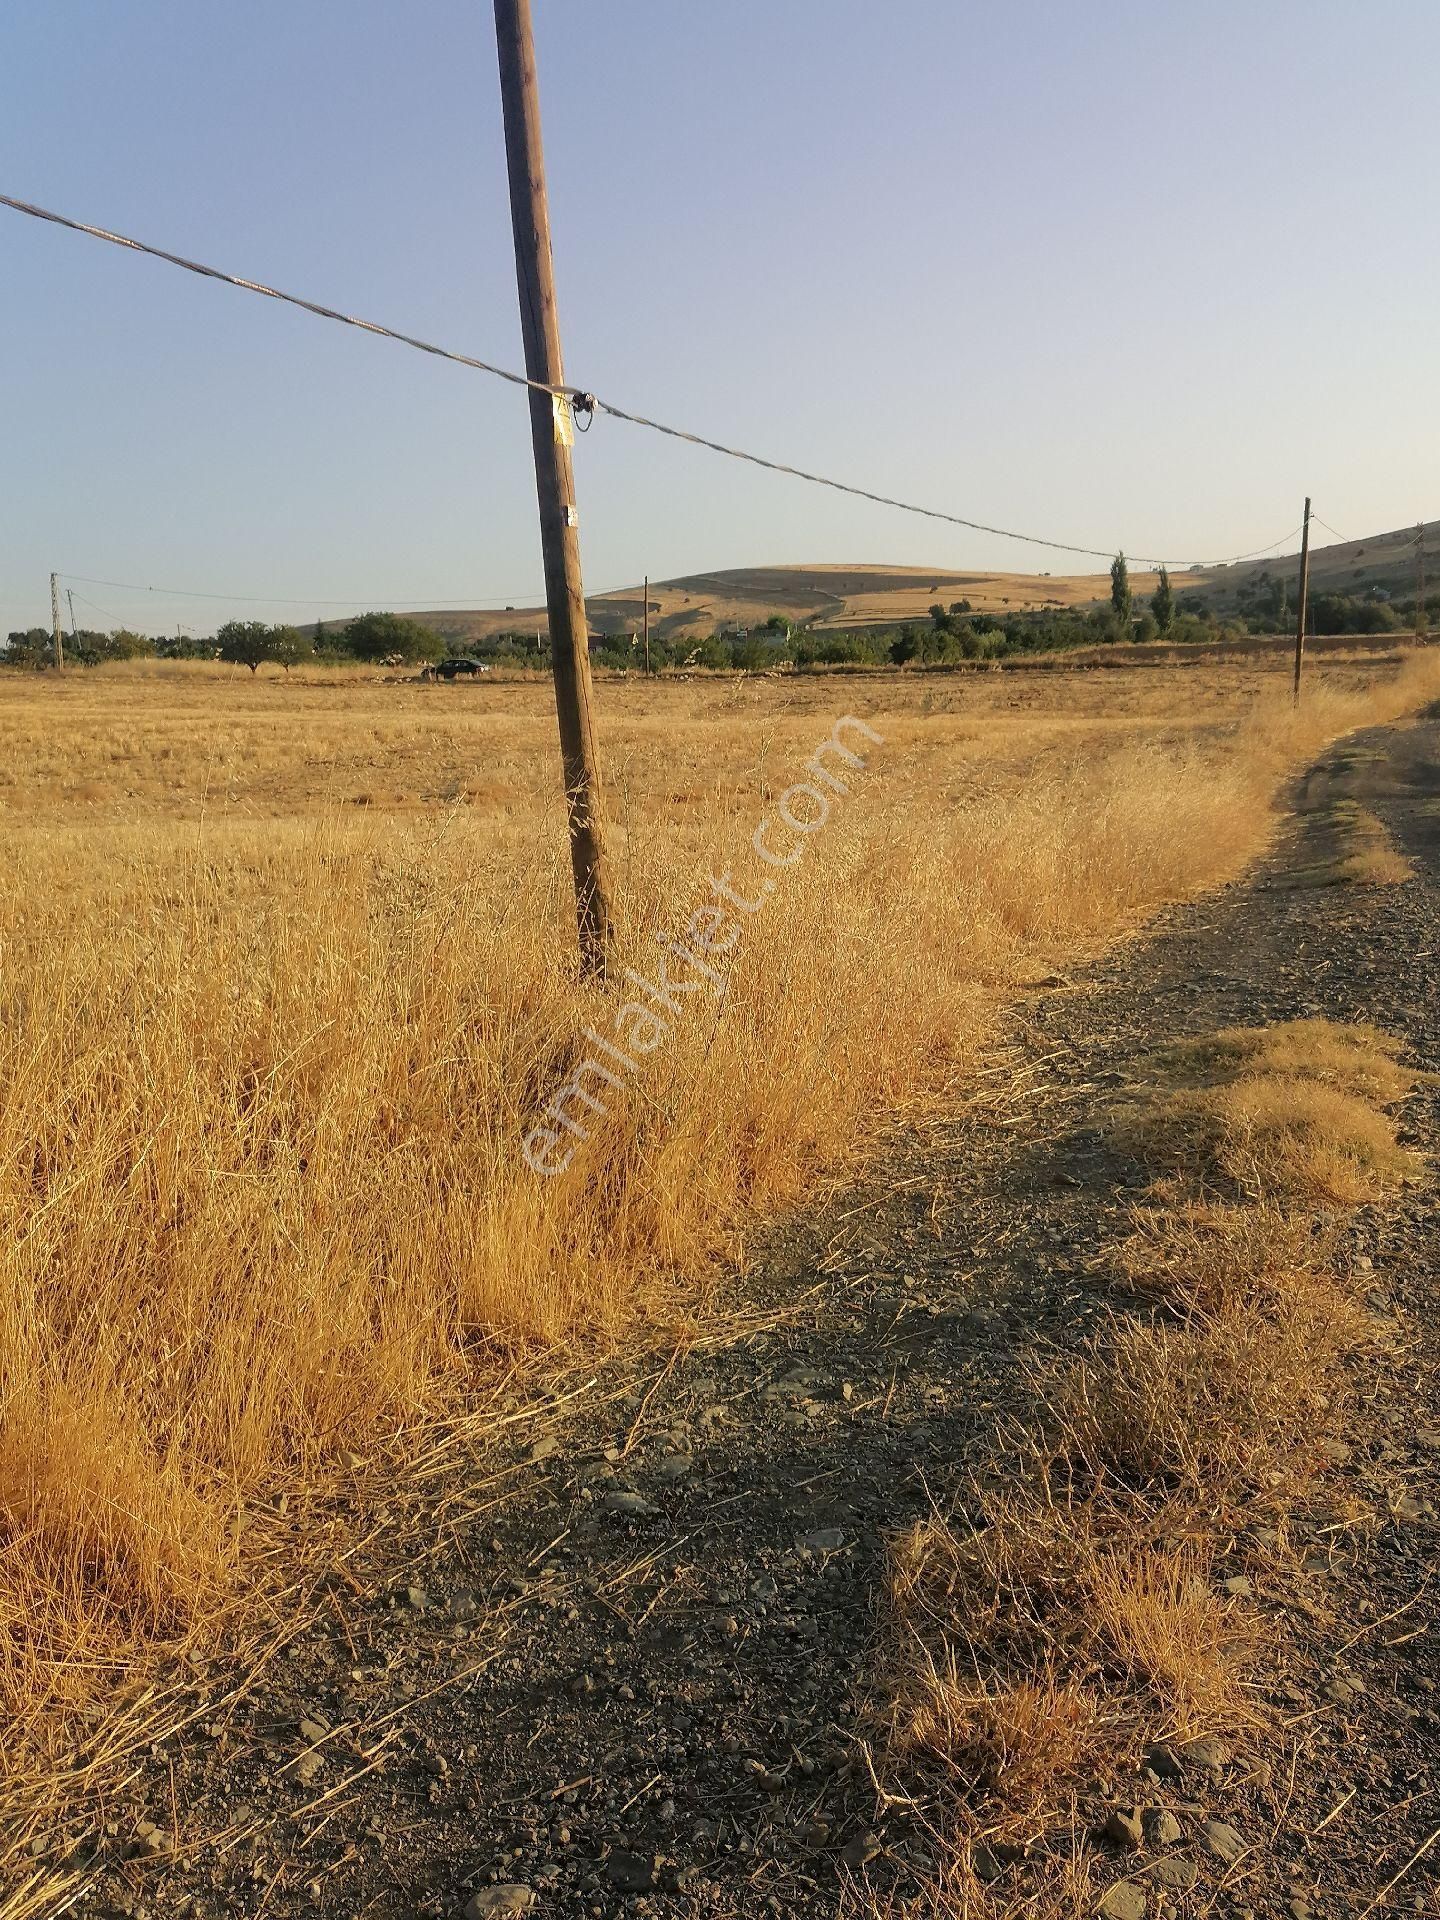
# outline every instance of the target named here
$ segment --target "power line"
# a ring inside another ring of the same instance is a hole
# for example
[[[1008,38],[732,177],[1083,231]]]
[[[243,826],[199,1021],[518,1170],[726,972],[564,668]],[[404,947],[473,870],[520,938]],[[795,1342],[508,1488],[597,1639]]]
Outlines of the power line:
[[[1331,526],[1316,513],[1312,511],[1311,520],[1322,527],[1343,544],[1356,544]]]
[[[93,577],[65,574],[70,580],[128,591],[172,597],[261,604],[323,606],[369,605],[384,602],[416,609],[453,607],[468,608],[490,597],[516,602],[532,594],[532,590],[527,588],[524,595],[513,593],[421,600],[402,594],[370,594],[345,597],[304,597],[257,594],[231,594],[205,590],[177,589],[149,584],[127,583]],[[533,595],[532,605],[543,602],[543,588]]]
[[[1323,527],[1343,544],[1352,545],[1360,544],[1332,527],[1317,514],[1312,511],[1312,521]],[[1420,543],[1418,538],[1413,538],[1406,532],[1396,537],[1395,544],[1405,547],[1415,547]],[[1368,544],[1380,544],[1372,537]]]
[[[504,594],[478,594],[441,600],[418,600],[404,593],[358,595],[345,598],[310,598],[264,594],[232,594],[210,590],[177,589],[154,584],[128,583],[61,572],[61,579],[141,594],[242,604],[361,607],[396,606],[408,611],[453,608],[465,611],[500,612],[494,601],[503,600],[504,610],[531,611],[544,606],[544,588]],[[608,588],[586,596],[587,603],[641,591],[639,582]]]
[[[122,617],[105,608],[84,595],[76,593],[75,597],[83,604],[102,614],[105,618],[116,622],[119,627],[125,625]]]
[[[1270,554],[1277,548],[1285,546],[1303,532],[1302,526],[1298,524],[1285,535],[1263,548],[1259,548],[1236,556],[1229,560],[1211,564],[1226,566],[1237,564],[1244,561]]]
[[[582,389],[547,384],[489,362],[436,345],[377,322],[366,320],[253,280],[226,272],[152,245],[0,193],[0,204],[17,212],[152,257],[192,273],[302,309],[318,317],[390,339],[424,353],[495,376],[514,385],[568,399],[573,409],[584,416],[600,413],[743,462],[889,508],[1006,539],[1091,558],[1110,559],[1117,549],[1092,547],[1024,533],[909,502],[761,456],[667,424],[600,399]],[[1220,561],[1184,561],[1132,554],[1138,565],[1151,566],[1203,567],[1235,564],[1284,544],[1279,541]]]

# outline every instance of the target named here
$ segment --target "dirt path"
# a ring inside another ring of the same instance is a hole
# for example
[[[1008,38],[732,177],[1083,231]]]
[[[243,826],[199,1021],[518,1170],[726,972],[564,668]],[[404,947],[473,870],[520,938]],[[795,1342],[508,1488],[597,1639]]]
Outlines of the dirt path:
[[[880,1821],[855,1718],[876,1619],[885,1533],[926,1512],[933,1488],[983,1447],[1026,1351],[1075,1341],[1107,1309],[1091,1256],[1116,1235],[1146,1175],[1110,1149],[1099,1123],[1135,1055],[1163,1037],[1314,1014],[1373,1021],[1402,1035],[1423,1066],[1440,1050],[1440,720],[1350,742],[1302,785],[1301,809],[1353,797],[1378,815],[1417,868],[1405,886],[1309,885],[1326,816],[1302,809],[1254,880],[1171,915],[1091,971],[1035,995],[969,1111],[901,1139],[874,1177],[765,1249],[745,1290],[747,1320],[668,1366],[617,1364],[547,1423],[521,1425],[509,1449],[439,1480],[409,1560],[354,1562],[311,1627],[276,1655],[251,1695],[154,1750],[114,1802],[92,1866],[93,1831],[53,1835],[51,1859],[80,1867],[85,1912],[167,1915],[454,1916],[533,1891],[536,1915],[827,1916],[843,1912],[852,1867],[903,1898],[921,1885],[926,1850],[896,1809]],[[1330,1481],[1352,1519],[1314,1528],[1309,1611],[1275,1603],[1277,1621],[1314,1650],[1289,1672],[1263,1763],[1189,1783],[1195,1799],[1243,1832],[1252,1851],[1232,1870],[1210,1859],[1171,1911],[1358,1917],[1440,1823],[1440,1645],[1430,1579],[1440,1490],[1440,1246],[1429,1189],[1351,1223],[1356,1249],[1376,1270],[1372,1307],[1400,1329],[1394,1364],[1366,1363],[1364,1423]],[[1432,1912],[1438,1842],[1376,1910]],[[1408,1116],[1415,1140],[1433,1149],[1440,1135],[1440,1095],[1429,1087]],[[199,1683],[219,1702],[228,1682],[218,1666]]]

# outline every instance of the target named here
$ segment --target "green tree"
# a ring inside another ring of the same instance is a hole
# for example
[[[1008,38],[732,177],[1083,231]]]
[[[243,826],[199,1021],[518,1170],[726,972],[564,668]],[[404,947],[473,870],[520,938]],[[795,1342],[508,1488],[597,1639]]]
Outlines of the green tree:
[[[2,659],[6,665],[34,670],[50,664],[54,636],[42,626],[25,630],[13,630],[9,633],[7,646]]]
[[[1207,644],[1215,638],[1214,624],[1189,611],[1180,611],[1170,629],[1170,639],[1177,644]]]
[[[1175,599],[1167,569],[1163,566],[1159,569],[1157,585],[1151,598],[1150,607],[1159,633],[1163,635],[1171,629],[1175,614]]]
[[[1289,604],[1289,588],[1286,579],[1271,574],[1269,570],[1264,568],[1237,586],[1235,596],[1236,611],[1244,616],[1252,631],[1279,631],[1284,627]]]
[[[152,644],[157,657],[168,659],[190,660],[195,659],[214,660],[217,656],[217,640],[213,637],[196,636],[182,633],[181,634],[157,636]]]
[[[1123,551],[1117,553],[1110,567],[1111,589],[1111,602],[1118,638],[1128,638],[1132,631],[1133,609],[1133,599],[1125,557]]]
[[[1370,634],[1398,631],[1403,623],[1395,608],[1384,602],[1331,592],[1312,594],[1309,603],[1310,629],[1317,635],[1328,635],[1349,633]]]
[[[732,663],[730,643],[719,635],[712,633],[695,643],[686,656],[684,664],[719,670],[729,668]]]
[[[287,674],[291,669],[313,655],[315,645],[313,639],[293,626],[281,624],[271,630],[270,642],[271,650],[268,656],[283,668]]]
[[[420,623],[389,612],[370,612],[351,620],[343,631],[345,648],[357,659],[372,662],[391,660],[409,662],[438,659],[444,656],[446,649],[442,638]]]
[[[149,638],[135,631],[121,628],[109,634],[101,651],[103,658],[114,660],[126,660],[154,655],[154,646]]]
[[[258,621],[231,621],[221,626],[217,634],[217,656],[222,662],[244,665],[254,674],[260,664],[273,658],[272,643],[273,629],[266,623]]]
[[[923,656],[923,632],[916,624],[906,624],[890,643],[888,651],[892,664],[902,666]]]

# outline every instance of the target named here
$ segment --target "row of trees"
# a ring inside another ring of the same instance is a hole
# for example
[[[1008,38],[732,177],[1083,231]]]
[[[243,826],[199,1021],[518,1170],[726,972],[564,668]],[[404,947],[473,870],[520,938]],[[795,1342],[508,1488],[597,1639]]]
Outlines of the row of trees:
[[[107,632],[81,629],[64,637],[66,663],[87,666],[142,657],[213,657],[213,644],[209,644],[200,656],[181,650],[181,643],[172,638],[155,640],[126,628]],[[50,629],[38,627],[27,630],[11,631],[0,661],[12,667],[37,669],[53,664],[54,642]]]
[[[1414,628],[1417,596],[1392,600],[1389,595],[1373,586],[1365,592],[1311,591],[1307,601],[1307,629],[1317,634],[1381,634]],[[1237,611],[1251,632],[1281,632],[1293,629],[1298,598],[1298,584],[1265,569],[1239,584],[1234,597]],[[1433,611],[1439,597],[1427,596],[1427,611]]]
[[[1170,636],[1180,613],[1197,620],[1205,617],[1204,603],[1196,596],[1187,596],[1185,603],[1178,602],[1166,568],[1162,566],[1158,569],[1157,584],[1150,598],[1148,613],[1136,617],[1126,558],[1122,550],[1111,563],[1111,608],[1117,639],[1145,639]]]
[[[929,622],[818,633],[796,630],[780,615],[745,633],[650,639],[651,670],[694,668],[755,671],[789,664],[801,669],[847,664],[935,665],[1158,638],[1161,630],[1153,612],[1123,623],[1113,610],[995,614],[962,612],[960,604],[932,609]],[[142,657],[217,659],[256,671],[266,663],[288,669],[306,662],[334,663],[418,664],[440,659],[453,650],[444,636],[397,615],[376,613],[320,634],[261,622],[229,622],[210,639],[151,638],[125,630],[104,634],[83,631],[66,639],[66,661],[79,667]],[[549,638],[531,633],[507,632],[477,640],[453,634],[454,649],[493,665],[549,670]],[[644,659],[638,640],[628,634],[592,636],[591,660],[599,667],[643,671]],[[53,643],[49,631],[12,632],[4,660],[13,667],[45,667],[52,661]],[[1223,631],[1207,618],[1182,613],[1165,629],[1171,640],[1211,640]]]
[[[798,630],[779,612],[744,633],[717,633],[704,638],[651,636],[651,669],[694,667],[755,671],[784,664],[803,668],[849,664],[928,665],[1154,640],[1195,644],[1283,630],[1295,616],[1286,583],[1265,571],[1236,590],[1241,612],[1221,622],[1197,594],[1177,594],[1163,567],[1147,605],[1137,612],[1125,557],[1120,553],[1112,564],[1110,604],[1083,611],[1055,609],[999,615],[974,611],[968,599],[929,607],[929,622],[821,633]],[[331,628],[230,621],[209,638],[149,637],[124,629],[107,634],[83,630],[65,640],[67,660],[82,666],[146,656],[215,659],[257,670],[266,663],[289,669],[311,659],[325,663],[420,664],[462,652],[494,665],[549,669],[549,640],[533,632],[506,632],[476,640],[458,628],[446,634],[394,613],[372,612]],[[1311,595],[1309,628],[1317,634],[1399,632],[1414,624],[1414,605],[1336,593]],[[592,635],[592,658],[598,666],[635,670],[645,663],[635,634]],[[54,645],[48,629],[11,633],[3,661],[17,667],[49,665]],[[1439,593],[1429,598],[1431,624],[1440,624]]]
[[[65,657],[72,664],[84,667],[143,657],[209,659],[245,666],[255,673],[262,664],[275,664],[286,670],[310,660],[403,663],[440,659],[449,650],[443,637],[420,623],[392,613],[370,612],[332,630],[252,621],[229,621],[211,638],[148,636],[125,628],[106,633],[82,629],[64,638]],[[54,644],[50,630],[37,628],[9,633],[4,662],[15,667],[40,667],[52,663]]]
[[[438,660],[449,651],[444,638],[420,623],[389,612],[372,612],[359,616],[328,634],[320,624],[308,634],[290,625],[270,625],[260,622],[230,622],[218,630],[214,656],[222,661],[244,665],[254,671],[267,662],[289,669],[307,659],[352,660],[373,664],[399,664]]]

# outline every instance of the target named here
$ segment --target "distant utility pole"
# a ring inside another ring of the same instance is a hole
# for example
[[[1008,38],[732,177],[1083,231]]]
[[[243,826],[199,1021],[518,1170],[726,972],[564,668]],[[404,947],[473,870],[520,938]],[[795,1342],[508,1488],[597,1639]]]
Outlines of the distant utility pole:
[[[1417,589],[1415,635],[1417,642],[1424,643],[1428,637],[1428,618],[1425,604],[1424,527],[1423,521],[1417,527],[1416,557],[1417,561]]]
[[[54,664],[57,670],[63,670],[64,663],[62,633],[59,607],[58,574],[52,571],[50,576],[54,654]]]
[[[568,394],[531,389],[529,395],[553,673],[561,744],[583,973],[603,977],[612,927],[604,854],[604,821],[593,715],[587,615],[583,589],[572,469],[573,417]],[[500,80],[519,300],[527,377],[544,388],[565,388],[555,288],[530,0],[494,0]]]
[[[643,636],[645,673],[650,674],[650,643],[649,620],[650,613],[648,593],[648,574],[644,580]]]
[[[76,619],[73,603],[73,590],[66,589],[66,594],[70,617],[70,632],[72,643],[72,648],[78,651],[78,635]]]
[[[1299,583],[1294,672],[1293,704],[1299,706],[1307,608],[1309,564],[1309,536],[1311,513],[1311,499],[1306,497],[1304,507]]]

